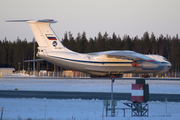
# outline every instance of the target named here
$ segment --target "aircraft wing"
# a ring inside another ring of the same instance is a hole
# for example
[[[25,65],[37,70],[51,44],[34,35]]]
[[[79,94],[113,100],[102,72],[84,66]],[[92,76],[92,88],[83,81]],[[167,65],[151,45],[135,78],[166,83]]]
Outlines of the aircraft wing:
[[[153,60],[153,59],[142,54],[134,52],[135,51],[113,51],[111,52],[106,54],[108,58],[109,57],[114,57],[118,59],[125,59],[137,61],[142,60]]]

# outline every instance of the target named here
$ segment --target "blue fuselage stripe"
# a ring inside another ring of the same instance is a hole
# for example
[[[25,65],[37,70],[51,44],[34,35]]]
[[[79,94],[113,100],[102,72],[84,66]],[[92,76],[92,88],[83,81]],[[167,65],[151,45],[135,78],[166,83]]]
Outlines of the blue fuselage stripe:
[[[76,60],[70,59],[59,57],[52,56],[48,55],[50,57],[56,58],[59,59],[71,61],[76,62],[84,63],[88,63],[101,64],[130,64],[133,62],[100,62],[92,61],[88,61]]]

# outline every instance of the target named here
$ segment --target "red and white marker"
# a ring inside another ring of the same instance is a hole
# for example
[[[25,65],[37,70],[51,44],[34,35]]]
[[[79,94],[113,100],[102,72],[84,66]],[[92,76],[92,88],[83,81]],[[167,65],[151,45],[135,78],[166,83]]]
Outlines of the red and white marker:
[[[132,88],[131,97],[131,101],[134,102],[144,102],[144,84],[132,84]]]

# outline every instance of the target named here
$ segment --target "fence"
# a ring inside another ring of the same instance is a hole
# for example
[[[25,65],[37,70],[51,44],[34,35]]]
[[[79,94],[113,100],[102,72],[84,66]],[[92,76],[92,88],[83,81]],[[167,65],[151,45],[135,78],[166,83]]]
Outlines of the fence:
[[[90,75],[82,72],[76,71],[48,71],[43,70],[39,71],[35,71],[34,74],[33,73],[33,71],[28,71],[30,72],[26,71],[25,70],[25,74],[33,75],[40,76],[38,77],[44,76],[59,77],[90,77]]]
[[[44,76],[59,77],[90,77],[90,75],[82,72],[76,71],[66,70],[68,71],[51,71],[42,70],[38,71],[35,71],[34,74],[33,73],[33,71],[20,71],[20,73],[25,73],[25,74],[40,76],[38,77]],[[179,77],[180,75],[180,73],[171,73],[169,72],[163,75],[156,75],[155,73],[151,73],[147,74],[151,77],[155,77],[157,76],[161,77],[163,76],[164,77]],[[123,77],[130,77],[128,78],[135,77],[142,77],[143,74],[141,73],[125,73],[124,72]],[[15,73],[19,73],[17,70]]]

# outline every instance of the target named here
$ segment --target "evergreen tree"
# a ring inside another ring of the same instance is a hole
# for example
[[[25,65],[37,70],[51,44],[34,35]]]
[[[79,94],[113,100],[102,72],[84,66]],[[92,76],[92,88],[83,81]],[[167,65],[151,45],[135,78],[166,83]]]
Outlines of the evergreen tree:
[[[123,50],[132,50],[133,44],[131,38],[130,39],[129,35],[125,35],[123,38],[123,44],[124,42]]]
[[[69,32],[69,49],[73,50],[71,51],[76,51],[76,45],[75,47],[76,41],[74,39],[74,37],[73,37],[71,32]]]
[[[158,46],[157,48],[157,43],[156,38],[153,32],[151,35],[151,36],[150,40],[152,44],[151,47],[152,45],[151,51],[152,49],[152,54],[157,54],[158,53],[157,50]]]
[[[117,38],[117,42],[116,46],[117,50],[122,50],[122,41],[119,35]]]
[[[158,53],[161,55],[163,55],[164,47],[164,40],[162,39],[164,39],[163,35],[160,35],[160,36],[157,41],[158,41]]]
[[[150,45],[152,45],[149,37],[149,33],[147,32],[146,31],[143,35],[142,39],[143,43],[143,52],[144,54],[148,54],[152,53],[152,49],[151,51],[152,46]]]
[[[75,41],[76,41],[76,45],[75,43],[76,48],[76,52],[80,52],[81,50],[80,46],[81,48],[80,43],[81,39],[81,35],[82,34],[78,33]]]
[[[62,43],[65,47],[69,48],[69,41],[67,31],[64,35],[64,38],[62,39]]]
[[[109,39],[107,32],[105,32],[105,35],[104,33],[101,43],[102,41],[101,45],[102,43],[102,51],[106,51],[110,49],[108,49],[109,47],[108,43]]]
[[[80,40],[80,53],[85,53],[86,51],[85,50],[87,45],[87,41],[86,34],[84,31],[83,33]]]
[[[103,42],[103,37],[99,31],[97,39],[97,46],[96,44],[97,51],[103,51],[105,48],[105,46]]]
[[[90,39],[85,50],[86,52],[87,53],[92,52],[96,52],[97,51],[95,45],[96,44],[94,40],[91,38]]]
[[[142,41],[137,37],[139,36],[136,36],[133,41],[133,49],[131,50],[138,52],[138,53],[142,53],[143,49],[143,45]]]
[[[12,59],[13,53],[12,43],[10,41],[9,43],[8,47],[9,45],[8,50],[8,66],[12,66],[12,61],[13,63]]]

